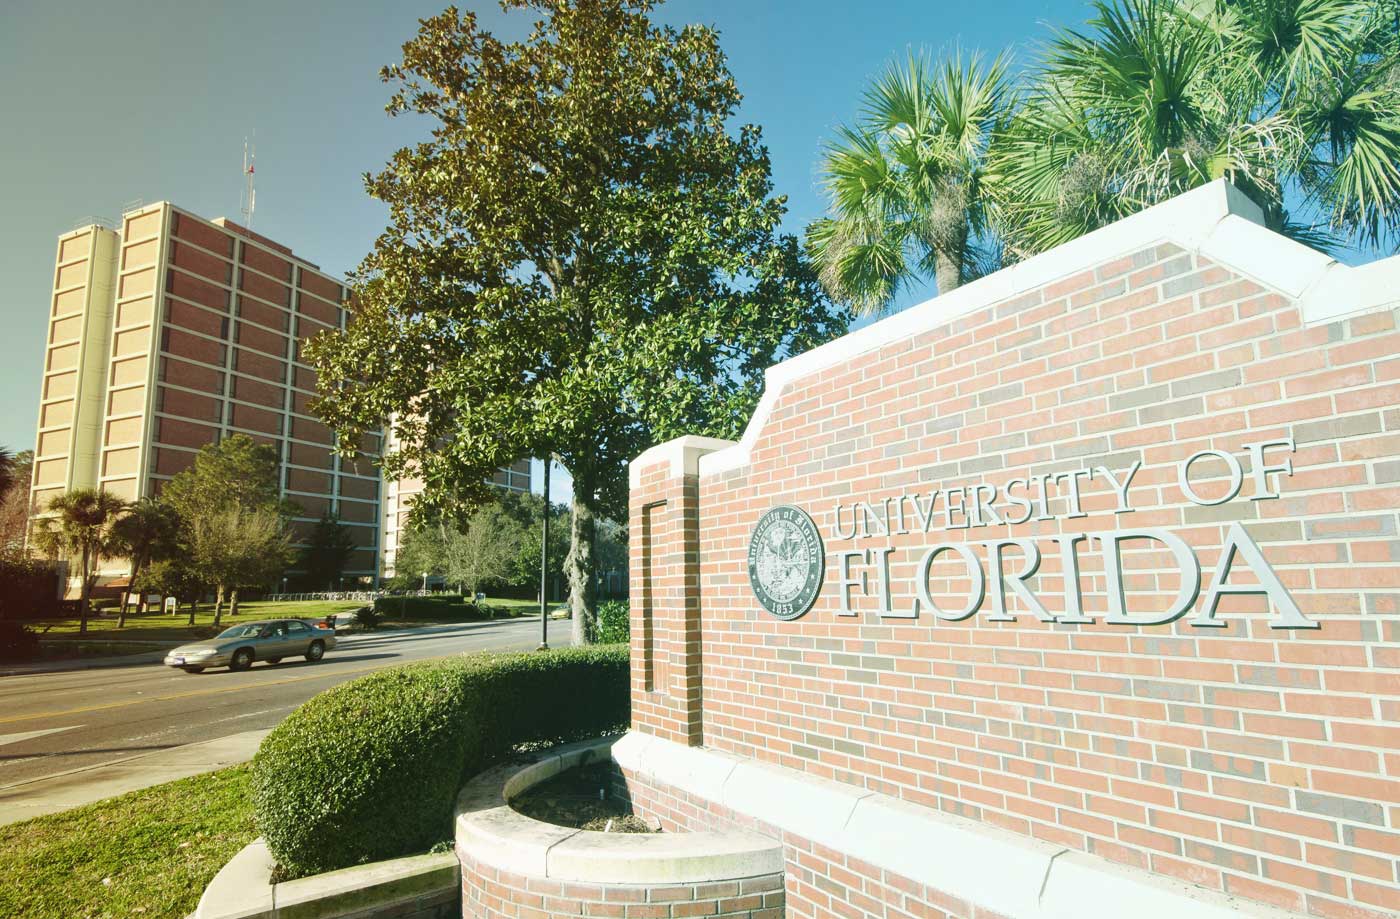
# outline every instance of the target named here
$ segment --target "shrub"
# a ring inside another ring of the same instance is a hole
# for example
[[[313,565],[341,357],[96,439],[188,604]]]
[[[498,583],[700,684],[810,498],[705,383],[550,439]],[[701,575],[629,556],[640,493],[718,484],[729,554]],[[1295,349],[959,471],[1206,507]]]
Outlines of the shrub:
[[[60,586],[58,572],[54,567],[31,560],[0,556],[0,619],[10,619],[48,618],[61,615]]]
[[[407,620],[428,620],[448,618],[460,618],[464,615],[469,604],[461,594],[439,594],[424,596],[390,596],[377,598],[374,605],[375,611],[385,618],[393,618]]]
[[[376,611],[376,606],[361,606],[356,610],[355,615],[357,624],[367,631],[371,631],[375,629],[382,619],[381,615]]]
[[[610,600],[599,603],[597,613],[596,641],[607,644],[616,643],[624,643],[630,641],[630,606],[627,600]]]
[[[31,661],[38,655],[38,639],[34,632],[19,623],[8,621],[0,621],[0,661]]]
[[[540,653],[466,656],[384,670],[325,691],[296,710],[265,739],[254,761],[254,802],[260,832],[289,878],[420,852],[451,836],[453,803],[462,782],[524,744],[574,741],[625,728],[629,711],[628,649],[624,646],[597,646]]]

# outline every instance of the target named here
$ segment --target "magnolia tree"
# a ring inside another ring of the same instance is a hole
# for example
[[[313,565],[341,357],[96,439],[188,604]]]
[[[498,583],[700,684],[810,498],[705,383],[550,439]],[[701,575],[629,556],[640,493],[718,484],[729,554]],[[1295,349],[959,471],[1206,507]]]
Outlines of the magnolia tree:
[[[506,10],[528,10],[540,17],[524,41],[505,43],[453,8],[427,20],[382,77],[394,87],[387,111],[427,117],[433,130],[426,142],[397,151],[382,172],[367,178],[368,192],[388,206],[390,222],[353,278],[352,318],[346,331],[324,333],[306,350],[319,372],[322,397],[315,408],[348,450],[391,417],[397,446],[383,461],[390,477],[411,469],[426,482],[420,507],[470,506],[483,500],[492,471],[525,455],[553,457],[574,480],[567,570],[578,641],[594,606],[595,536],[599,516],[625,519],[627,461],[653,444],[689,432],[735,437],[757,402],[767,365],[845,331],[847,315],[828,302],[794,239],[778,233],[786,202],[772,193],[769,159],[758,128],[732,124],[741,98],[712,28],[658,26],[645,0],[506,0]]]

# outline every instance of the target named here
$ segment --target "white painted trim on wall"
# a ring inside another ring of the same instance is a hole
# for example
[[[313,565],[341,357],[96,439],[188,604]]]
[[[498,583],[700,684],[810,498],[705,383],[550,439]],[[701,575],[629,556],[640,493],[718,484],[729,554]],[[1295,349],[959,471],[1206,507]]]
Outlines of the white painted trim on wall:
[[[699,461],[702,456],[735,446],[735,441],[718,438],[693,435],[687,435],[653,446],[634,459],[629,466],[629,483],[632,488],[639,484],[642,467],[664,462],[669,463],[671,476],[696,475],[699,471]]]
[[[1013,919],[1273,919],[1300,919],[1299,915],[1137,869],[1120,866],[1097,857],[841,783],[809,776],[796,770],[762,763],[633,731],[614,742],[611,756],[620,766],[660,783],[801,837]]]
[[[924,333],[981,309],[1031,291],[1078,272],[1156,244],[1171,243],[1223,265],[1296,301],[1308,325],[1400,304],[1400,255],[1353,268],[1263,227],[1263,212],[1244,194],[1222,179],[1184,194],[865,327],[768,368],[763,396],[738,445],[716,450],[698,460],[698,475],[712,476],[747,466],[755,443],[787,385],[894,342]],[[632,463],[635,469],[642,459],[679,441],[653,447]]]

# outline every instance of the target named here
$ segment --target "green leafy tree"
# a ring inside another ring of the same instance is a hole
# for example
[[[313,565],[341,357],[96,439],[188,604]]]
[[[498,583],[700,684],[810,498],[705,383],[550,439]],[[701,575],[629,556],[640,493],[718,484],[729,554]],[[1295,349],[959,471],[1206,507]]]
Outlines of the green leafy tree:
[[[161,494],[162,500],[177,511],[183,521],[194,521],[204,514],[213,513],[234,506],[245,509],[280,506],[277,453],[270,446],[259,444],[246,435],[236,434],[200,449],[192,465],[164,485]]]
[[[866,92],[864,110],[856,126],[841,128],[837,141],[827,147],[821,167],[831,214],[808,227],[808,244],[827,291],[860,313],[882,313],[902,287],[933,276],[940,294],[948,293],[979,271],[979,237],[988,229],[983,185],[984,162],[995,126],[1006,114],[1009,97],[1006,62],[1001,58],[986,63],[980,56],[957,53],[934,67],[924,55],[910,55],[904,65],[891,65]]]
[[[189,530],[189,547],[192,561],[215,586],[220,597],[228,597],[230,616],[237,616],[240,589],[266,586],[275,582],[296,557],[285,517],[272,507],[247,509],[235,505],[196,518]],[[222,604],[215,602],[214,626],[221,624]]]
[[[239,433],[201,449],[193,464],[164,485],[160,499],[174,509],[183,523],[181,538],[188,552],[199,564],[208,565],[207,576],[216,589],[215,622],[220,621],[225,600],[231,600],[236,613],[238,588],[263,582],[261,560],[281,558],[278,552],[262,555],[265,544],[255,539],[233,539],[229,529],[236,521],[253,522],[265,530],[268,525],[265,515],[278,518],[280,529],[276,539],[286,539],[286,520],[296,512],[295,504],[279,499],[278,462],[275,450]],[[235,549],[251,553],[242,560],[234,554]],[[217,543],[227,535],[226,545]],[[265,580],[275,580],[279,572]]]
[[[188,555],[181,555],[154,561],[143,570],[134,584],[141,593],[158,593],[164,596],[187,600],[189,605],[188,624],[194,626],[199,600],[214,585]]]
[[[406,590],[421,587],[425,573],[430,577],[444,577],[446,570],[445,543],[446,539],[445,529],[436,523],[422,524],[411,518],[410,527],[403,536],[395,554],[395,578]]]
[[[307,544],[300,553],[299,564],[309,585],[315,588],[335,589],[345,568],[357,547],[350,529],[341,522],[337,516],[327,510],[318,521],[307,538]]]
[[[1026,103],[994,148],[991,185],[1006,242],[1018,255],[1044,250],[1201,184],[1226,177],[1261,205],[1269,227],[1324,249],[1342,238],[1374,245],[1395,232],[1400,212],[1400,89],[1394,3],[1350,0],[1120,0],[1098,3],[1086,29],[1060,32],[1053,40]]]
[[[53,559],[65,558],[76,563],[81,581],[80,610],[80,633],[86,633],[92,589],[96,582],[100,560],[114,556],[113,528],[119,517],[127,509],[127,502],[106,491],[84,488],[53,497],[46,509],[49,515],[39,520],[34,536],[35,547]]]
[[[629,548],[627,528],[610,519],[601,522],[599,529],[599,571],[605,574],[618,571],[625,580],[628,569]]]
[[[529,512],[522,522],[523,530],[511,576],[512,583],[520,585],[530,585],[536,589],[540,586],[543,500],[540,496],[530,495],[521,497],[520,505]],[[569,531],[566,506],[550,503],[549,568],[552,586],[561,584],[568,550]]]
[[[142,572],[151,562],[165,558],[179,550],[180,518],[171,506],[154,498],[146,497],[129,506],[124,514],[113,524],[111,534],[112,552],[131,561],[131,574],[128,588],[124,592],[119,612],[118,628],[123,628],[131,594]],[[143,598],[140,602],[140,611],[146,611]],[[145,594],[138,590],[138,596],[144,598]]]
[[[481,503],[492,471],[523,456],[551,456],[567,468],[574,482],[568,569],[577,639],[594,607],[594,537],[599,515],[624,516],[627,461],[652,444],[687,432],[735,437],[758,400],[767,365],[845,331],[847,315],[827,301],[796,240],[777,234],[786,203],[772,194],[768,156],[757,127],[728,128],[741,99],[714,30],[696,25],[678,29],[653,24],[647,0],[506,0],[506,10],[534,10],[540,18],[524,41],[507,43],[479,27],[475,14],[452,9],[426,20],[383,78],[395,86],[388,112],[424,116],[434,123],[430,140],[398,151],[366,188],[388,207],[390,222],[354,276],[356,292],[349,329],[323,334],[307,349],[323,388],[316,409],[348,451],[359,435],[391,419],[399,446],[383,462],[391,477],[412,467],[427,483],[422,502],[440,505]]]
[[[16,456],[6,448],[0,446],[0,497],[4,496],[10,489],[15,482],[16,464]]]
[[[524,529],[519,520],[504,510],[500,503],[492,502],[479,507],[464,527],[449,530],[444,545],[445,576],[449,582],[456,583],[465,595],[472,596],[480,589],[506,582],[513,571]]]

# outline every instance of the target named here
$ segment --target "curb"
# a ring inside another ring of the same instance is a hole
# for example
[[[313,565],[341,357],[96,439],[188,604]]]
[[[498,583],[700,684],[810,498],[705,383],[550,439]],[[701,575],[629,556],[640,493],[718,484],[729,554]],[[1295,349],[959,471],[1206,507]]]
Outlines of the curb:
[[[116,656],[106,658],[58,660],[46,663],[19,666],[0,669],[0,677],[9,676],[16,676],[138,666],[160,662],[164,658],[165,650],[132,655]],[[170,646],[177,647],[177,643]]]
[[[396,915],[419,915],[432,908],[442,906],[458,898],[460,870],[453,853],[423,854],[376,862],[275,884],[269,880],[274,860],[260,836],[227,862],[203,892],[197,910],[189,919],[328,919],[335,916]]]

